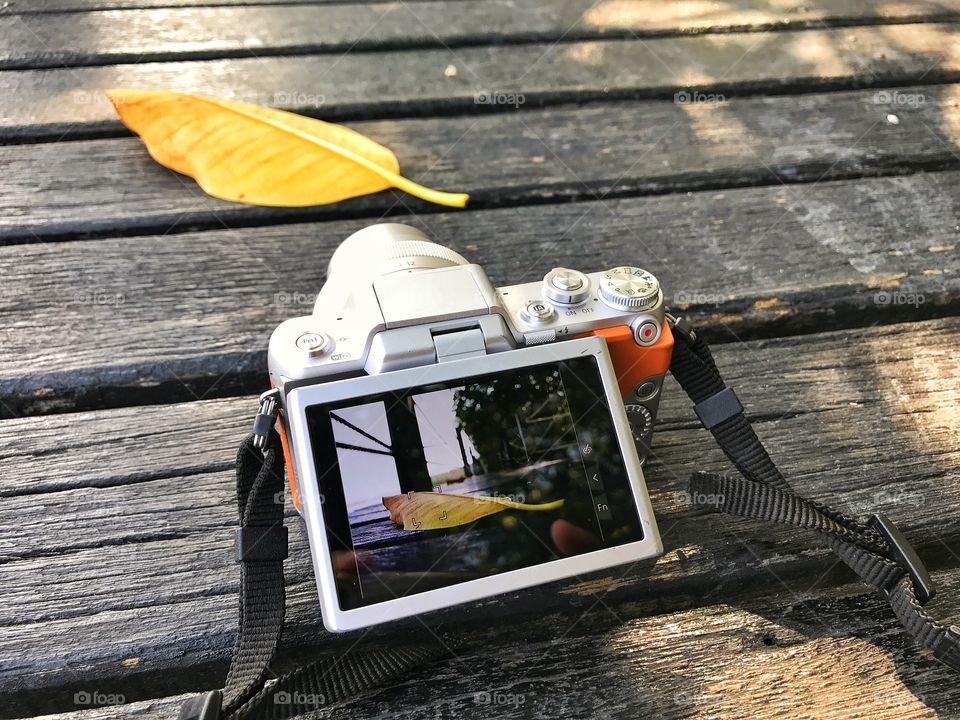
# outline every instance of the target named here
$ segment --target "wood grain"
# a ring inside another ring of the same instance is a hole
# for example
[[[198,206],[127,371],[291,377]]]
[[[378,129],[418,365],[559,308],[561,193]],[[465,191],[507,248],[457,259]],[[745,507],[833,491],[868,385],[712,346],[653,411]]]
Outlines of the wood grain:
[[[133,64],[46,70],[11,71],[0,74],[0,90],[9,101],[0,120],[0,139],[13,140],[80,138],[91,133],[118,132],[120,125],[102,91],[109,88],[150,87],[212,95],[299,110],[329,118],[403,116],[484,110],[513,111],[521,95],[524,105],[630,97],[672,97],[678,88],[730,95],[800,89],[836,89],[846,87],[942,82],[960,77],[960,57],[955,52],[956,26],[948,24],[915,24],[800,31],[741,33],[643,40],[604,40],[564,43],[474,47],[349,54],[338,58],[320,55]],[[387,56],[391,72],[383,71]]]
[[[721,340],[923,318],[955,312],[958,292],[956,238],[960,173],[949,172],[792,186],[783,186],[419,216],[405,219],[484,267],[497,285],[536,281],[554,265],[598,269],[630,260],[649,269],[661,279],[669,301]],[[265,352],[272,329],[285,318],[310,312],[329,256],[342,239],[369,222],[353,220],[153,237],[13,246],[0,250],[6,278],[0,289],[0,400],[7,415],[214,397],[260,389],[265,381]]]
[[[398,0],[42,0],[42,4],[36,0],[7,0],[5,7],[7,13],[22,15],[55,15],[61,13],[81,13],[120,9],[129,11],[146,9],[189,8],[197,9],[212,6],[240,7],[252,5],[306,5],[339,4],[357,5],[369,3],[394,2]]]
[[[434,188],[470,191],[470,209],[647,194],[675,193],[699,189],[802,182],[960,166],[960,84],[778,97],[731,97],[718,104],[648,101],[557,107],[519,113],[350,123],[353,127],[396,151],[405,174]],[[435,212],[439,210],[404,194],[383,193],[330,206],[290,209],[256,207],[225,202],[204,195],[192,179],[174,174],[153,162],[138,139],[128,138],[0,147],[0,157],[7,171],[0,178],[0,242],[12,243],[115,235],[179,233],[189,229],[207,229],[345,217],[376,217],[383,214]]]
[[[657,0],[563,0],[546,4],[537,0],[490,0],[475,2],[417,0],[359,4],[231,5],[33,15],[7,15],[0,18],[0,69],[35,69],[183,60],[323,53],[359,52],[410,48],[454,48],[463,46],[615,38],[646,38],[672,34],[864,24],[954,21],[960,17],[960,1],[874,4],[853,0],[775,3],[766,0],[753,0],[733,6],[725,3],[664,3]]]
[[[605,610],[601,604],[572,615],[548,615],[538,624],[487,627],[483,644],[476,640],[452,659],[410,676],[396,686],[326,710],[318,717],[410,718],[485,718],[576,717],[710,719],[806,717],[827,720],[870,718],[896,720],[952,717],[960,700],[952,672],[909,646],[879,595],[863,595],[861,586],[847,586],[833,590],[814,589],[796,596],[774,590],[754,599],[649,617],[628,604]],[[172,718],[188,695],[125,704],[123,716],[147,720]],[[58,714],[55,720],[98,720],[116,717],[117,708],[98,708]],[[935,574],[939,586],[954,598],[960,589],[957,570]],[[954,601],[937,609],[955,616],[960,609]]]
[[[235,615],[236,569],[231,559],[232,475],[226,467],[254,405],[253,397],[165,406],[14,420],[0,424],[0,494],[0,581],[7,590],[0,620],[0,656],[18,656],[17,663],[0,668],[0,685],[5,701],[38,702],[46,696],[66,710],[76,688],[94,678],[103,692],[124,692],[132,700],[156,689],[155,678],[171,693],[216,683],[231,646]],[[739,394],[766,444],[801,493],[857,514],[882,509],[898,522],[932,566],[952,566],[960,547],[960,496],[952,479],[960,460],[955,408],[960,404],[960,366],[955,355],[960,319],[929,322],[723,346],[716,354],[723,373]],[[789,623],[806,592],[848,581],[851,575],[831,563],[829,551],[803,533],[760,526],[753,522],[692,513],[682,496],[685,478],[695,469],[727,469],[725,461],[672,384],[666,393],[647,477],[667,551],[655,566],[626,568],[429,616],[432,629],[454,625],[477,642],[497,626],[504,635],[538,634],[515,659],[532,662],[588,608],[609,619],[708,607],[677,636],[700,637],[716,602],[748,606],[754,595],[790,589],[776,617]],[[321,629],[301,523],[291,517],[292,551],[288,563],[290,648],[321,642],[333,649],[348,647],[357,637],[327,638]],[[603,682],[588,683],[594,664],[556,659],[571,683],[584,684],[583,695],[569,694],[563,702],[597,703]],[[681,674],[695,666],[681,651],[645,655]],[[418,621],[407,621],[377,635],[395,642],[424,631]],[[945,589],[936,614],[955,618],[957,594]],[[863,602],[823,611],[822,630]],[[903,638],[891,630],[883,647],[916,655]],[[633,653],[605,639],[611,662],[627,662]],[[884,662],[881,653],[855,665],[857,674]],[[939,676],[927,665],[916,673],[924,682]],[[459,698],[454,685],[434,697]],[[485,651],[503,652],[491,639]],[[649,622],[671,625],[658,615]],[[184,445],[195,427],[195,442]]]
[[[637,261],[661,277],[671,302],[717,341],[717,362],[799,492],[856,514],[883,510],[900,524],[935,573],[941,594],[930,612],[950,622],[960,617],[960,359],[957,309],[960,212],[960,84],[955,1],[874,4],[843,0],[666,3],[622,0],[355,1],[13,0],[0,7],[0,143],[0,268],[0,416],[0,433],[0,718],[58,712],[60,720],[174,717],[185,693],[221,686],[236,628],[237,569],[232,557],[234,447],[249,428],[269,333],[282,318],[308,311],[331,252],[346,235],[381,216],[400,215],[487,268],[496,285],[536,280],[553,264],[590,268]],[[646,473],[667,551],[662,558],[394,624],[371,633],[332,637],[323,631],[302,523],[290,513],[289,618],[281,667],[315,645],[333,654],[450,630],[465,641],[456,658],[319,717],[422,718],[934,718],[960,715],[960,685],[905,637],[880,596],[864,592],[824,546],[803,533],[691,511],[682,492],[691,471],[729,467],[670,380]],[[120,126],[100,91],[114,85],[159,86],[230,96],[345,120],[395,149],[408,176],[474,194],[470,212],[439,212],[387,193],[328,208],[287,212],[222,204],[154,164]],[[123,709],[85,707],[75,693],[123,694]],[[477,103],[482,94],[523,97],[512,105]]]

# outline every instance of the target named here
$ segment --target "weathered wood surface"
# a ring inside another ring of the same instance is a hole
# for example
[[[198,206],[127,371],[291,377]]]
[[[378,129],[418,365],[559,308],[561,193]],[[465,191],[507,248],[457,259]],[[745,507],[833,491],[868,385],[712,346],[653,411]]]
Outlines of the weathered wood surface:
[[[667,194],[699,189],[803,182],[960,167],[960,84],[774,97],[731,97],[715,104],[644,101],[557,107],[505,114],[360,122],[351,126],[397,151],[404,173],[430,186],[471,193],[470,209],[647,194]],[[0,159],[7,170],[0,179],[0,242],[12,243],[77,237],[180,232],[283,222],[440,211],[407,195],[386,192],[329,206],[287,209],[240,205],[205,196],[191,178],[180,176],[154,163],[137,137],[0,147]]]
[[[357,5],[369,3],[394,2],[398,0],[5,0],[4,9],[6,13],[24,15],[55,15],[61,13],[79,13],[110,10],[129,10],[180,8],[192,8],[197,9],[213,6],[241,7],[251,5],[306,5],[339,4]],[[469,3],[474,0],[462,0]]]
[[[55,139],[118,131],[120,123],[102,91],[109,88],[154,87],[213,95],[300,110],[329,118],[435,114],[482,109],[512,111],[520,95],[527,105],[606,98],[672,96],[681,88],[732,94],[802,88],[819,89],[951,81],[960,77],[960,57],[956,53],[956,24],[912,24],[800,31],[737,33],[642,40],[614,40],[417,50],[350,54],[337,57],[318,55],[134,64],[42,70],[11,71],[0,74],[0,91],[8,100],[0,117],[0,139]]]
[[[265,5],[193,7],[58,14],[0,16],[0,69],[33,69],[162,61],[301,54],[357,52],[409,48],[452,48],[473,45],[648,37],[671,34],[882,23],[904,23],[954,21],[960,18],[960,1],[875,4],[854,0],[793,1],[774,8],[765,0],[753,0],[734,7],[718,3],[666,3],[659,0],[561,0],[547,4],[539,0],[485,0],[481,2],[420,0],[365,4]]]
[[[405,219],[484,266],[496,285],[538,280],[549,268],[560,265],[594,269],[632,261],[649,269],[661,279],[670,302],[722,339],[851,326],[956,312],[960,255],[956,252],[960,174],[949,172],[792,186],[782,186],[422,216]],[[0,397],[6,415],[200,398],[257,390],[264,384],[265,351],[272,328],[288,317],[309,313],[330,255],[340,240],[369,222],[353,220],[309,225],[290,225],[155,237],[12,246],[0,249],[6,279],[0,289],[4,326],[0,333]]]
[[[744,718],[808,717],[834,720],[860,718],[900,720],[956,717],[960,694],[951,672],[904,643],[900,629],[881,598],[854,585],[831,590],[805,589],[794,594],[775,589],[753,599],[649,617],[630,603],[605,608],[601,603],[570,614],[548,614],[537,623],[491,627],[450,660],[413,676],[398,686],[326,710],[318,717],[409,718],[551,718],[564,717]],[[122,715],[145,720],[173,718],[187,695],[126,704]],[[116,717],[116,707],[67,712],[55,720],[98,720]],[[935,574],[938,585],[954,599],[960,594],[960,574],[953,570]],[[938,610],[956,616],[960,603],[943,602]]]
[[[332,250],[344,236],[383,215],[398,215],[485,266],[496,284],[536,280],[554,263],[591,269],[631,260],[659,274],[672,301],[718,340],[717,359],[768,446],[801,492],[858,514],[882,509],[900,523],[942,583],[933,614],[956,623],[960,606],[959,320],[957,316],[960,173],[960,85],[955,2],[871,3],[842,0],[682,3],[590,1],[247,2],[171,0],[14,0],[0,8],[0,142],[41,141],[0,148],[5,173],[0,183],[0,407],[4,416],[94,409],[3,420],[0,438],[0,717],[62,713],[58,718],[175,717],[180,693],[221,685],[236,623],[232,455],[251,418],[269,331],[283,318],[308,311]],[[585,717],[960,717],[960,685],[904,636],[880,597],[865,593],[825,548],[801,533],[689,511],[681,494],[690,471],[729,467],[670,382],[646,474],[668,552],[656,564],[622,568],[425,617],[429,629],[455,630],[467,642],[456,660],[321,716],[390,718]],[[202,195],[191,181],[158,168],[119,124],[100,91],[114,85],[161,86],[235,97],[345,120],[396,150],[407,175],[433,185],[473,193],[470,212],[441,211],[386,194],[327,208],[285,211],[230,206]],[[361,634],[331,638],[322,630],[302,525],[293,515],[286,657],[314,644],[345,653]],[[412,619],[371,633],[363,642],[401,643],[427,631]],[[125,708],[81,709],[76,691],[124,694]],[[524,95],[518,108],[475,102],[480,92]],[[724,103],[673,102],[683,90],[724,94]],[[485,691],[506,702],[483,704]]]
[[[5,421],[0,427],[0,584],[7,589],[0,624],[0,657],[18,657],[17,662],[0,668],[3,702],[52,702],[65,711],[79,683],[98,678],[101,691],[148,698],[155,678],[169,692],[216,684],[230,650],[235,619],[236,568],[232,560],[232,453],[254,407],[253,397],[147,408],[135,408]],[[882,508],[897,520],[933,566],[948,564],[960,548],[960,489],[952,478],[960,458],[955,409],[960,401],[960,364],[955,356],[960,321],[953,319],[723,346],[717,353],[721,369],[738,391],[761,436],[802,493],[858,514]],[[690,471],[701,468],[724,469],[727,464],[672,383],[666,394],[647,477],[668,552],[654,567],[622,568],[523,595],[522,603],[502,598],[428,617],[430,627],[457,625],[479,642],[495,623],[507,635],[536,628],[556,637],[599,597],[613,609],[629,602],[635,613],[667,612],[719,603],[741,603],[782,583],[796,594],[850,579],[825,550],[802,533],[689,511],[681,494]],[[299,521],[292,519],[288,642],[294,647],[326,641],[343,650],[356,636],[327,641],[322,633],[306,546]],[[604,682],[585,685],[562,701],[590,707]],[[376,635],[399,641],[423,627],[410,620]],[[657,648],[649,660],[675,664],[673,672],[684,673],[684,661]],[[435,699],[459,695],[438,685],[428,696]],[[526,614],[533,608],[556,618],[538,622]],[[910,645],[891,631],[898,648]],[[500,652],[496,637],[487,650]]]

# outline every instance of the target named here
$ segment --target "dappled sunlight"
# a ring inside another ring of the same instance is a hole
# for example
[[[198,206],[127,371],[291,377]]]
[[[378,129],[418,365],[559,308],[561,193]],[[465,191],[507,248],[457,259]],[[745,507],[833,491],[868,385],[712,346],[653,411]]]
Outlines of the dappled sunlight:
[[[673,79],[674,84],[681,87],[701,87],[716,82],[717,78],[699,67],[690,66],[682,68],[675,72]]]
[[[802,717],[896,717],[914,720],[937,718],[937,714],[901,682],[896,664],[888,652],[863,638],[812,637],[760,614],[722,604],[704,609],[633,621],[609,635],[609,662],[619,666],[622,679],[641,689],[650,688],[651,700],[671,709],[664,715],[724,719]],[[811,630],[818,631],[820,626],[811,620]]]
[[[890,25],[882,26],[882,33],[892,45],[913,54],[928,56],[940,56],[942,64],[953,67],[960,65],[960,34],[956,30],[955,26],[944,25],[916,24],[914,25]]]
[[[603,42],[583,42],[567,46],[563,51],[563,55],[570,59],[582,64],[590,66],[599,67],[604,66],[604,50],[607,45]]]
[[[905,346],[897,361],[890,360],[890,337],[864,338],[860,352],[872,361],[869,367],[884,415],[897,433],[898,441],[907,443],[919,453],[929,457],[941,452],[960,452],[960,357],[956,352],[960,338],[954,337],[951,342],[940,345]],[[899,291],[890,290],[890,297]],[[917,298],[928,302],[930,298]],[[900,293],[906,294],[905,287]]]
[[[794,37],[789,44],[789,51],[798,59],[807,63],[820,74],[827,77],[836,75],[840,72],[845,73],[852,73],[854,69],[841,55],[831,42],[832,36],[821,34],[809,34],[803,33]]]
[[[956,112],[956,108],[960,107],[960,85],[949,85],[944,88],[942,92],[941,103],[941,108],[953,108],[954,110],[942,112],[942,117],[941,128],[947,138],[953,145],[953,151],[957,153],[957,148],[960,147],[960,112]]]
[[[680,105],[686,117],[689,130],[699,143],[703,145],[705,150],[714,156],[727,156],[733,158],[746,156],[748,162],[757,159],[749,149],[756,141],[751,131],[736,114],[727,102],[714,102],[688,103]]]
[[[583,27],[598,29],[633,29],[639,26],[659,26],[665,23],[674,23],[680,20],[692,20],[696,21],[709,20],[723,21],[729,18],[731,13],[730,3],[705,0],[695,0],[675,2],[665,2],[661,0],[603,0],[583,14]],[[767,14],[747,11],[744,15],[752,21]]]
[[[840,8],[832,8],[830,2],[803,2],[799,0],[773,0],[745,2],[727,2],[719,0],[679,0],[673,3],[662,0],[602,0],[584,13],[581,23],[584,28],[601,30],[632,29],[652,30],[674,28],[679,25],[688,30],[701,30],[713,27],[745,26],[760,26],[817,21],[829,15],[831,10],[840,13]],[[852,4],[847,10],[851,15],[897,17],[908,16],[917,12],[914,4],[907,2],[890,2],[877,6]]]
[[[916,10],[916,2],[899,1],[901,2],[895,2],[877,3],[876,6],[877,13],[883,16],[892,17],[907,14]]]

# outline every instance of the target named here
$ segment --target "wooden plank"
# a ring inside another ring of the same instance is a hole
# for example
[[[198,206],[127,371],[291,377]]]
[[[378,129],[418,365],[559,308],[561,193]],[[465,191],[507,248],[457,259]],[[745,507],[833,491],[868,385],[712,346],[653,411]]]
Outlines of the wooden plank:
[[[231,559],[232,477],[218,466],[228,460],[254,405],[253,397],[151,408],[87,413],[71,418],[46,417],[9,421],[0,425],[0,475],[4,500],[0,507],[0,581],[6,589],[0,615],[0,655],[18,660],[0,668],[0,693],[23,710],[47,697],[64,711],[77,688],[126,693],[130,700],[157,696],[151,678],[161,678],[169,693],[215,684],[230,649],[235,618],[236,568]],[[960,366],[955,355],[960,318],[724,346],[716,354],[723,373],[738,392],[765,442],[800,492],[858,515],[879,509],[895,517],[932,567],[953,566],[960,546],[960,529],[952,520],[960,509],[960,489],[954,477],[960,454],[954,410],[960,398]],[[608,619],[706,607],[699,621],[682,626],[695,635],[711,625],[709,605],[720,602],[753,608],[756,595],[789,589],[788,600],[777,600],[786,627],[807,626],[800,598],[813,589],[850,581],[849,572],[834,566],[829,552],[802,533],[689,511],[680,495],[686,477],[695,469],[727,469],[727,464],[672,383],[666,392],[652,460],[645,472],[668,551],[656,565],[616,569],[585,579],[433,615],[425,619],[433,630],[456,625],[468,638],[513,637],[530,631],[543,634],[521,645],[515,660],[531,662],[589,607]],[[290,647],[322,643],[333,651],[351,646],[356,635],[329,639],[321,629],[301,523],[291,519],[292,553],[288,562]],[[890,620],[883,632],[884,648],[917,657]],[[415,620],[376,632],[387,643],[424,631]],[[933,612],[954,619],[960,595],[945,588]],[[685,655],[659,652],[654,655],[681,672]],[[828,633],[841,610],[826,608],[818,628]],[[792,646],[789,636],[772,630],[773,646]],[[190,448],[181,441],[192,428],[202,429]],[[631,657],[619,644],[606,642],[618,659]],[[487,650],[502,652],[500,642],[491,640]],[[876,617],[888,618],[878,598]],[[568,658],[557,666],[575,669]],[[659,615],[650,622],[670,625]]]
[[[472,45],[584,40],[588,39],[653,37],[671,34],[863,24],[955,21],[960,13],[960,3],[955,0],[879,5],[853,0],[777,3],[766,0],[752,0],[733,7],[717,3],[700,4],[613,0],[564,0],[547,4],[534,0],[489,0],[477,2],[417,0],[403,3],[184,7],[134,11],[124,10],[71,14],[0,17],[0,69],[36,69],[215,58],[351,52],[419,47],[450,48]]]
[[[662,280],[668,300],[721,340],[932,317],[957,311],[959,255],[955,252],[960,172],[794,185],[410,217],[406,220],[485,267],[494,284],[503,285],[538,280],[550,267],[561,265],[594,269],[629,261],[645,266]],[[272,329],[287,317],[309,313],[329,256],[341,240],[367,223],[355,220],[144,238],[27,245],[2,248],[0,259],[6,270],[0,314],[0,399],[8,415],[213,397],[260,389],[265,381],[265,352]]]
[[[101,90],[121,87],[155,87],[220,96],[301,110],[329,118],[425,114],[488,110],[512,111],[521,97],[526,105],[606,98],[673,96],[678,87],[730,94],[803,88],[830,88],[940,82],[960,78],[960,58],[950,51],[956,44],[956,26],[947,24],[915,24],[803,31],[742,33],[643,40],[603,40],[583,42],[392,51],[387,62],[380,53],[349,54],[336,58],[320,55],[135,64],[50,70],[11,71],[0,74],[0,92],[10,99],[0,120],[0,137],[10,140],[77,138],[92,133],[117,132],[121,125]]]
[[[391,688],[334,708],[345,715],[381,720],[432,717],[447,718],[532,717],[653,717],[669,719],[747,717],[755,718],[816,717],[828,720],[857,717],[891,720],[947,718],[960,700],[951,670],[925,657],[907,643],[882,600],[851,585],[833,592],[773,593],[737,606],[719,605],[652,617],[638,616],[632,606],[598,607],[586,613],[547,617],[523,627],[491,626],[455,658],[410,676]],[[173,718],[188,695],[125,704],[124,716],[147,720]],[[69,711],[50,720],[105,720],[115,717],[116,707]],[[957,614],[958,572],[937,573],[937,581],[953,600],[943,610]]]
[[[4,6],[6,13],[24,15],[36,15],[66,13],[80,13],[113,10],[132,10],[178,8],[189,8],[198,9],[211,6],[239,7],[253,5],[293,5],[346,4],[355,5],[382,2],[393,2],[397,0],[6,0]]]
[[[692,189],[805,182],[863,175],[894,174],[960,165],[960,84],[778,97],[735,97],[718,104],[646,101],[549,108],[520,113],[351,123],[353,127],[397,151],[404,173],[434,187],[471,192],[471,208],[687,191]],[[255,207],[225,202],[204,195],[192,179],[174,174],[153,162],[137,138],[0,147],[0,159],[7,170],[0,179],[0,243],[97,236],[181,232],[192,229],[378,215],[406,210],[418,213],[438,211],[404,194],[383,193],[330,206],[290,209]]]

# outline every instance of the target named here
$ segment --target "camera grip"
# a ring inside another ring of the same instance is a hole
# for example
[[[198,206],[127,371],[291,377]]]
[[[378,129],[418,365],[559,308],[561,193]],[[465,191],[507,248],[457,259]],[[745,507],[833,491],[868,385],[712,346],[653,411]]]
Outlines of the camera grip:
[[[621,393],[626,399],[642,381],[653,376],[660,376],[666,373],[670,366],[674,340],[669,323],[664,323],[658,341],[652,345],[644,346],[637,343],[632,328],[625,325],[594,330],[583,334],[578,337],[599,336],[606,340],[612,363],[616,373]]]

